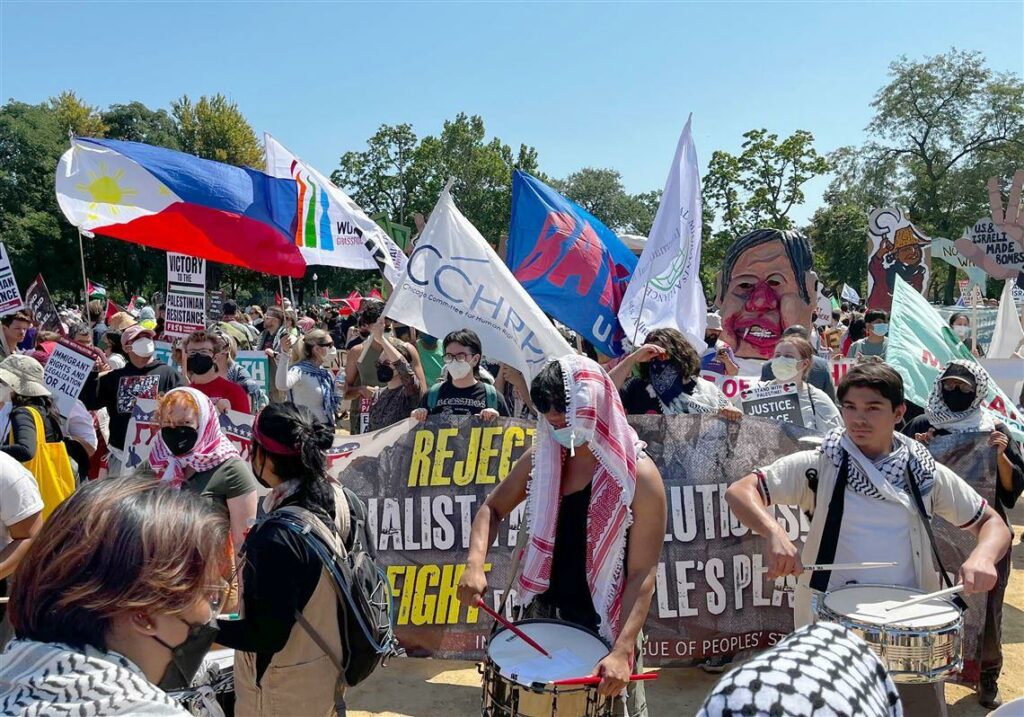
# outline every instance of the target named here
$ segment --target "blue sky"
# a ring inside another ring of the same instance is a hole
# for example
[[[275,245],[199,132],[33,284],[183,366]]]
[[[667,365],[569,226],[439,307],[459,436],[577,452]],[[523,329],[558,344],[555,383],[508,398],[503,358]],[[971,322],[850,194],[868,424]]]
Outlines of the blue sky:
[[[156,2],[56,3],[0,1],[0,98],[37,102],[68,88],[96,106],[139,100],[152,107],[166,107],[173,98],[223,92],[236,101],[258,132],[269,131],[296,153],[328,174],[344,150],[359,149],[381,123],[411,122],[419,136],[439,132],[443,120],[463,111],[482,115],[489,133],[516,147],[523,142],[537,147],[542,170],[558,178],[584,166],[616,168],[632,193],[662,187],[686,113],[693,111],[697,151],[705,164],[715,148],[737,152],[745,130],[762,126],[783,135],[801,127],[813,132],[820,152],[863,141],[873,95],[886,81],[887,65],[899,55],[922,57],[954,47],[983,50],[994,70],[1021,72],[1024,67],[1024,2],[782,3],[300,3]],[[815,210],[826,180],[808,185],[808,202],[793,214],[801,222]]]

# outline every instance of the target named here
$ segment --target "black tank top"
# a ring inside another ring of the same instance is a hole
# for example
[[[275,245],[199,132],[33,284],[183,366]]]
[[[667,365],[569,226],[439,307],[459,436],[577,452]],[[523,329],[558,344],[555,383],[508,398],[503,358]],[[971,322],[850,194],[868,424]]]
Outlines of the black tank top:
[[[561,619],[597,632],[600,620],[595,610],[587,581],[586,569],[587,549],[587,521],[592,484],[588,483],[584,489],[562,496],[557,523],[551,578],[548,590],[539,598],[543,604],[556,608]]]

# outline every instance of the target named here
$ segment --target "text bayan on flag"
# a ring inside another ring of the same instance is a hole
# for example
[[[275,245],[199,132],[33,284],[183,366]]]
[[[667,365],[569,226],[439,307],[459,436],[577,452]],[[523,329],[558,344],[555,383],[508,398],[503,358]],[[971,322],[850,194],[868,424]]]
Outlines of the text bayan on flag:
[[[506,261],[516,278],[544,311],[584,336],[604,354],[613,356],[621,354],[623,333],[616,316],[629,279],[638,260],[620,239],[594,216],[541,181],[524,172],[516,171],[513,175],[512,209]]]

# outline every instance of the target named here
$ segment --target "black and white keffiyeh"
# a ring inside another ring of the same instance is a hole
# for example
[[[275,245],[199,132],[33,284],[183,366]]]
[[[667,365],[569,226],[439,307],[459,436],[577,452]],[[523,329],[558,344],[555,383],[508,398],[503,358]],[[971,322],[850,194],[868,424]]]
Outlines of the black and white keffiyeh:
[[[841,626],[830,623],[816,623],[799,629],[765,652],[728,672],[719,682],[705,700],[696,717],[773,717],[780,714],[789,717],[902,717],[903,711],[896,688],[879,659],[864,641]]]
[[[934,459],[923,445],[898,433],[893,434],[894,447],[890,453],[871,463],[893,488],[909,495],[910,489],[907,481],[908,469],[913,476],[923,496],[929,494],[933,487],[936,472]],[[847,488],[871,498],[885,500],[884,494],[869,477],[861,464],[860,457],[852,454],[848,448],[852,443],[845,436],[845,429],[837,428],[827,434],[818,450],[831,460],[837,469],[841,464],[844,453],[850,456]]]
[[[974,401],[965,411],[956,412],[950,409],[942,398],[942,381],[937,379],[930,394],[925,412],[927,419],[934,428],[954,432],[987,432],[995,430],[995,421],[981,409],[981,402],[988,396],[990,380],[987,372],[981,365],[971,361],[958,359],[950,361],[947,367],[955,365],[964,368],[974,377],[976,386]]]

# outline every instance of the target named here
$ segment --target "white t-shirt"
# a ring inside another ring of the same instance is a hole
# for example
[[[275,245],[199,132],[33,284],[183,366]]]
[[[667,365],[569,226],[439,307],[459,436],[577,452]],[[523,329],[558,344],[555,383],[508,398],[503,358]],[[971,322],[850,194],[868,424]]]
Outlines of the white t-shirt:
[[[883,562],[898,562],[897,566],[850,571],[832,571],[829,582],[829,589],[834,589],[850,582],[914,587],[918,587],[910,533],[910,521],[917,519],[905,507],[893,501],[869,497],[848,488],[845,492],[843,515],[834,563]]]
[[[17,523],[34,514],[42,511],[43,504],[37,483],[33,475],[19,462],[5,453],[0,453],[0,550],[12,542],[8,529],[10,525]]]

